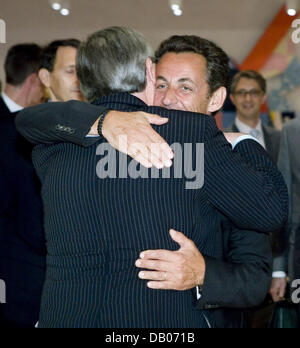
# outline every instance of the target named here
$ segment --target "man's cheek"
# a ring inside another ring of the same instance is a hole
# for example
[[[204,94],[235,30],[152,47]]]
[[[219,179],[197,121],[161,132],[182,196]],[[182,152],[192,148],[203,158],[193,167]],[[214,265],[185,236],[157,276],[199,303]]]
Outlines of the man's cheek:
[[[156,92],[154,98],[154,105],[159,106],[163,105],[162,104],[162,96],[160,95]]]

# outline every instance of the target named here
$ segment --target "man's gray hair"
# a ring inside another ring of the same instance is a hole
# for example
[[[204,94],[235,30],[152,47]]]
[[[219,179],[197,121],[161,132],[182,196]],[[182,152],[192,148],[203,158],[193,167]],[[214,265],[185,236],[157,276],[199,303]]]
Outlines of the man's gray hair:
[[[80,83],[82,92],[88,101],[92,102],[105,95],[121,92],[126,92],[131,93],[142,92],[146,86],[146,61],[148,57],[153,57],[153,49],[146,39],[141,34],[134,30],[121,27],[111,27],[99,31],[89,36],[87,40],[82,42],[78,50],[77,61],[77,73]]]

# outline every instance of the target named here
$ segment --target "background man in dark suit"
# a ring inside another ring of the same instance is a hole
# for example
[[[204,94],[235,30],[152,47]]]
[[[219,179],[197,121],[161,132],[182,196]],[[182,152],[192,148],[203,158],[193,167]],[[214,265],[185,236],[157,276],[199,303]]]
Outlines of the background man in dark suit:
[[[218,103],[218,98],[213,100],[215,101],[213,102],[208,104],[210,105],[210,108],[217,107],[217,108],[220,107],[222,102],[221,103],[219,102],[223,100],[221,96]],[[49,136],[50,135],[52,135],[48,133],[46,137],[46,142],[50,141]],[[99,79],[101,79],[102,75],[100,74],[93,74],[93,76],[98,76]],[[89,76],[84,75],[82,77],[83,82],[85,78],[89,79]],[[33,138],[35,143],[37,140],[37,138],[29,136],[33,141]],[[253,300],[253,294],[249,294],[250,296],[246,298],[248,298]],[[28,134],[26,129],[22,127],[21,127],[24,132]],[[58,139],[56,135],[56,138],[57,140],[62,138],[58,135]],[[224,294],[223,298],[225,298],[229,295],[226,293],[226,297]],[[85,85],[87,88],[88,91],[89,89],[89,85]],[[39,138],[43,135],[41,134],[37,137]],[[218,245],[219,248],[222,249],[222,246]],[[230,294],[231,301],[234,296],[231,296]],[[266,249],[263,251],[267,253]],[[257,271],[257,267],[255,271],[256,273]],[[49,127],[51,134],[51,126],[50,129]],[[265,244],[263,243],[262,243],[261,246]],[[100,84],[101,84],[100,80],[99,83]],[[23,115],[25,116],[24,112]],[[93,88],[91,87],[90,87],[91,89]],[[215,104],[214,106],[214,102],[215,102]],[[214,285],[212,284],[211,284],[212,286]],[[87,92],[86,94],[88,95]],[[121,98],[120,101],[121,103]],[[225,299],[224,301],[226,301]],[[90,100],[90,97],[89,98]],[[28,113],[27,114],[28,116]],[[30,131],[29,132],[30,134]],[[253,233],[254,235],[254,232]],[[200,256],[201,258],[201,255]],[[238,300],[237,301],[238,303]]]
[[[273,160],[277,164],[280,144],[280,132],[273,127],[263,125],[261,119],[261,111],[262,105],[266,102],[267,94],[267,83],[263,76],[258,72],[251,70],[248,70],[237,73],[234,77],[231,84],[231,92],[230,96],[231,100],[235,106],[237,111],[235,122],[232,126],[225,130],[229,132],[239,132],[253,135],[266,150]],[[281,256],[279,256],[280,250],[279,244],[283,243],[277,233],[272,234],[272,242],[274,255],[273,270],[273,278],[270,292],[274,302],[282,298],[286,288],[286,279],[285,266]]]
[[[286,229],[285,242],[282,255],[282,260],[284,267],[288,270],[290,279],[300,279],[299,259],[300,249],[299,251],[300,243],[299,239],[300,213],[300,158],[299,154],[300,144],[300,116],[289,122],[283,127],[281,141],[278,165],[279,168],[282,173],[288,187],[290,202],[290,210],[289,223]],[[295,265],[294,258],[297,261]],[[294,268],[296,264],[296,270]]]
[[[266,81],[262,75],[255,71],[250,70],[240,72],[235,75],[231,84],[231,92],[230,97],[236,108],[237,112],[235,123],[225,131],[238,132],[249,134],[255,137],[266,150],[276,164],[277,163],[280,143],[280,131],[268,126],[263,125],[261,119],[261,108],[267,99]]]
[[[34,44],[23,44],[12,47],[9,51],[5,62],[6,84],[0,100],[0,139],[1,145],[0,160],[0,279],[5,280],[7,293],[6,304],[0,305],[0,327],[34,327],[38,318],[41,294],[45,269],[45,257],[46,253],[42,217],[42,205],[40,197],[40,185],[31,161],[31,155],[32,145],[25,140],[16,130],[14,122],[17,113],[24,108],[41,102],[44,92],[37,73],[39,69],[41,48]]]

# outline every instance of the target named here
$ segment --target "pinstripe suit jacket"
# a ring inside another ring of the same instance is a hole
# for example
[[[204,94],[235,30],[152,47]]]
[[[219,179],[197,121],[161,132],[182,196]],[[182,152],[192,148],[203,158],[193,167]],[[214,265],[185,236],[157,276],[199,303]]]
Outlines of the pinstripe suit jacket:
[[[246,165],[241,166],[235,161],[240,161],[238,154],[233,154],[211,117],[172,111],[172,120],[166,125],[157,129],[170,144],[175,141],[182,144],[192,142],[204,142],[206,146],[205,156],[205,184],[203,189],[197,191],[183,190],[183,180],[148,180],[116,179],[98,180],[95,174],[97,147],[102,144],[102,140],[88,148],[62,143],[61,127],[57,127],[54,133],[51,127],[48,134],[41,133],[39,129],[24,126],[23,121],[32,113],[32,109],[22,113],[18,121],[19,129],[35,142],[44,137],[49,145],[40,145],[35,149],[34,161],[43,184],[43,195],[46,206],[46,224],[48,247],[48,269],[41,316],[41,326],[170,327],[205,327],[205,311],[195,311],[192,305],[194,297],[192,292],[151,292],[138,277],[133,263],[142,249],[164,248],[174,250],[175,246],[169,239],[167,232],[170,227],[182,230],[207,257],[207,262],[216,266],[222,252],[222,243],[215,243],[222,221],[218,216],[215,206],[244,226],[257,227],[257,220],[251,221],[252,214],[243,212],[242,219],[235,195],[226,197],[221,184],[224,178],[235,184],[237,174],[255,175]],[[159,108],[148,108],[134,97],[124,94],[101,99],[101,103],[109,108],[132,111],[140,109],[170,117],[170,112]],[[257,144],[251,141],[244,143],[257,147],[258,167],[273,173],[267,183],[277,182],[279,190],[272,192],[280,195],[281,217],[285,216],[285,189],[279,174],[268,165],[268,159]],[[222,306],[237,306],[237,292],[221,293],[220,289],[214,289],[220,293],[211,303],[209,293],[197,305],[207,308]],[[225,269],[231,280],[241,280],[242,274],[229,267]],[[267,256],[260,265],[268,284],[268,260]],[[261,254],[269,252],[262,233],[263,249]],[[55,145],[49,140],[54,135],[61,140]],[[73,127],[65,127],[70,129],[69,136],[74,136]],[[268,200],[272,190],[268,187]],[[248,294],[247,299],[253,298],[253,294]],[[224,167],[224,158],[229,160]],[[266,218],[262,222],[265,230]]]

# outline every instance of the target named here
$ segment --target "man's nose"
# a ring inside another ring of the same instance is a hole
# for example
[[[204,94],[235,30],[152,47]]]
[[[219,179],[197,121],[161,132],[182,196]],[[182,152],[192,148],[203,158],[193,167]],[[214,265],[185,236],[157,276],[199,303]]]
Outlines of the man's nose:
[[[245,96],[245,100],[248,101],[252,101],[253,98],[251,93],[249,92],[247,92]]]
[[[166,92],[162,101],[165,106],[169,107],[176,104],[177,103],[177,99],[175,91],[172,89],[168,89]]]

